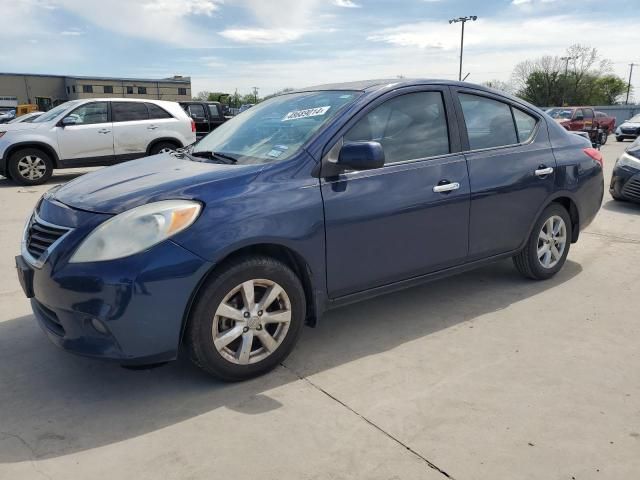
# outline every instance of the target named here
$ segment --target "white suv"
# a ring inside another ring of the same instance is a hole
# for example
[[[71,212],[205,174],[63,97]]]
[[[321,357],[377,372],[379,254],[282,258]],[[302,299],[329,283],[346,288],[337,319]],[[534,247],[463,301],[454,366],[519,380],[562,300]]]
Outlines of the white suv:
[[[195,124],[178,103],[166,101],[110,98],[98,99],[73,100],[60,105],[40,116],[31,123],[21,123],[0,125],[0,174],[24,185],[33,185],[43,183],[52,175],[53,169],[107,165],[164,152],[189,145],[196,141]]]

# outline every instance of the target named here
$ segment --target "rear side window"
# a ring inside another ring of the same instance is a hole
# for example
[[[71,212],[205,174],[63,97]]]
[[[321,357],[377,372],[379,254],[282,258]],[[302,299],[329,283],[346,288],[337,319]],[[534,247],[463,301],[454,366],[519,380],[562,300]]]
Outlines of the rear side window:
[[[114,122],[146,120],[150,117],[149,116],[147,109],[144,103],[134,102],[112,102],[112,113]]]
[[[387,164],[409,160],[425,158],[450,153],[447,121],[442,94],[438,92],[418,92],[404,95],[390,99],[374,109],[356,123],[344,137],[344,142],[371,141],[379,142],[383,147]]]
[[[524,143],[530,139],[534,131],[537,122],[536,118],[516,108],[513,108],[513,114],[516,124],[519,142]]]
[[[216,105],[208,105],[209,113],[212,118],[220,118],[220,113],[219,115],[218,109]]]
[[[483,149],[518,144],[518,138],[510,106],[505,103],[476,95],[460,93],[459,97],[463,112],[471,149]]]
[[[172,116],[162,108],[157,105],[150,103],[146,104],[148,111],[149,115],[149,119],[155,119],[172,118]]]

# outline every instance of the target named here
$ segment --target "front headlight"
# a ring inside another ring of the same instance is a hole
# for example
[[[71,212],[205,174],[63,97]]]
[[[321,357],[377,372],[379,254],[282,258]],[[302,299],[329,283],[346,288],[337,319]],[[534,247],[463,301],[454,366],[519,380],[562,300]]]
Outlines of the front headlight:
[[[630,155],[626,152],[620,156],[617,162],[617,166],[628,166],[633,168],[640,169],[640,159],[637,158]]]
[[[187,200],[166,200],[144,205],[119,214],[100,225],[84,240],[70,259],[70,263],[93,262],[112,260],[132,255],[145,250],[167,239],[190,226],[197,218],[202,208],[200,203]]]

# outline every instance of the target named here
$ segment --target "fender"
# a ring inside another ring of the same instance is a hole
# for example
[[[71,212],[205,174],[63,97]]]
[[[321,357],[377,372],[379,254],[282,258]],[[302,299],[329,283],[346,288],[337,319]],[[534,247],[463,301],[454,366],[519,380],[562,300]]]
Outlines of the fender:
[[[3,157],[4,162],[6,163],[12,154],[17,150],[21,148],[25,148],[29,147],[41,149],[51,156],[55,168],[59,167],[59,160],[60,160],[55,147],[48,143],[40,140],[27,140],[13,143],[7,148]]]
[[[178,148],[183,148],[184,146],[183,142],[178,139],[174,137],[161,137],[155,139],[151,142],[149,144],[147,147],[146,152],[147,156],[150,155],[151,150],[154,145],[160,142],[168,142],[175,143],[180,147]]]

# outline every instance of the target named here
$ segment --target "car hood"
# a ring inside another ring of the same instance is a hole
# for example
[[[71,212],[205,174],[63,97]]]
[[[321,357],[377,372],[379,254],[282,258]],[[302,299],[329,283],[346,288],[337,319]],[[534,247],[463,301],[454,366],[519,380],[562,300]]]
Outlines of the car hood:
[[[621,124],[620,127],[624,127],[635,128],[640,127],[640,122],[625,122]]]
[[[15,131],[19,131],[34,130],[44,125],[49,125],[45,123],[22,123],[17,123],[0,124],[0,131],[4,131],[8,132]]]
[[[195,161],[169,153],[165,153],[128,162],[89,173],[65,184],[55,191],[52,195],[57,201],[76,209],[99,213],[116,214],[146,203],[169,199],[198,199],[198,193],[205,184],[207,189],[226,180],[231,180],[243,183],[251,181],[262,169],[264,165],[229,165]]]

